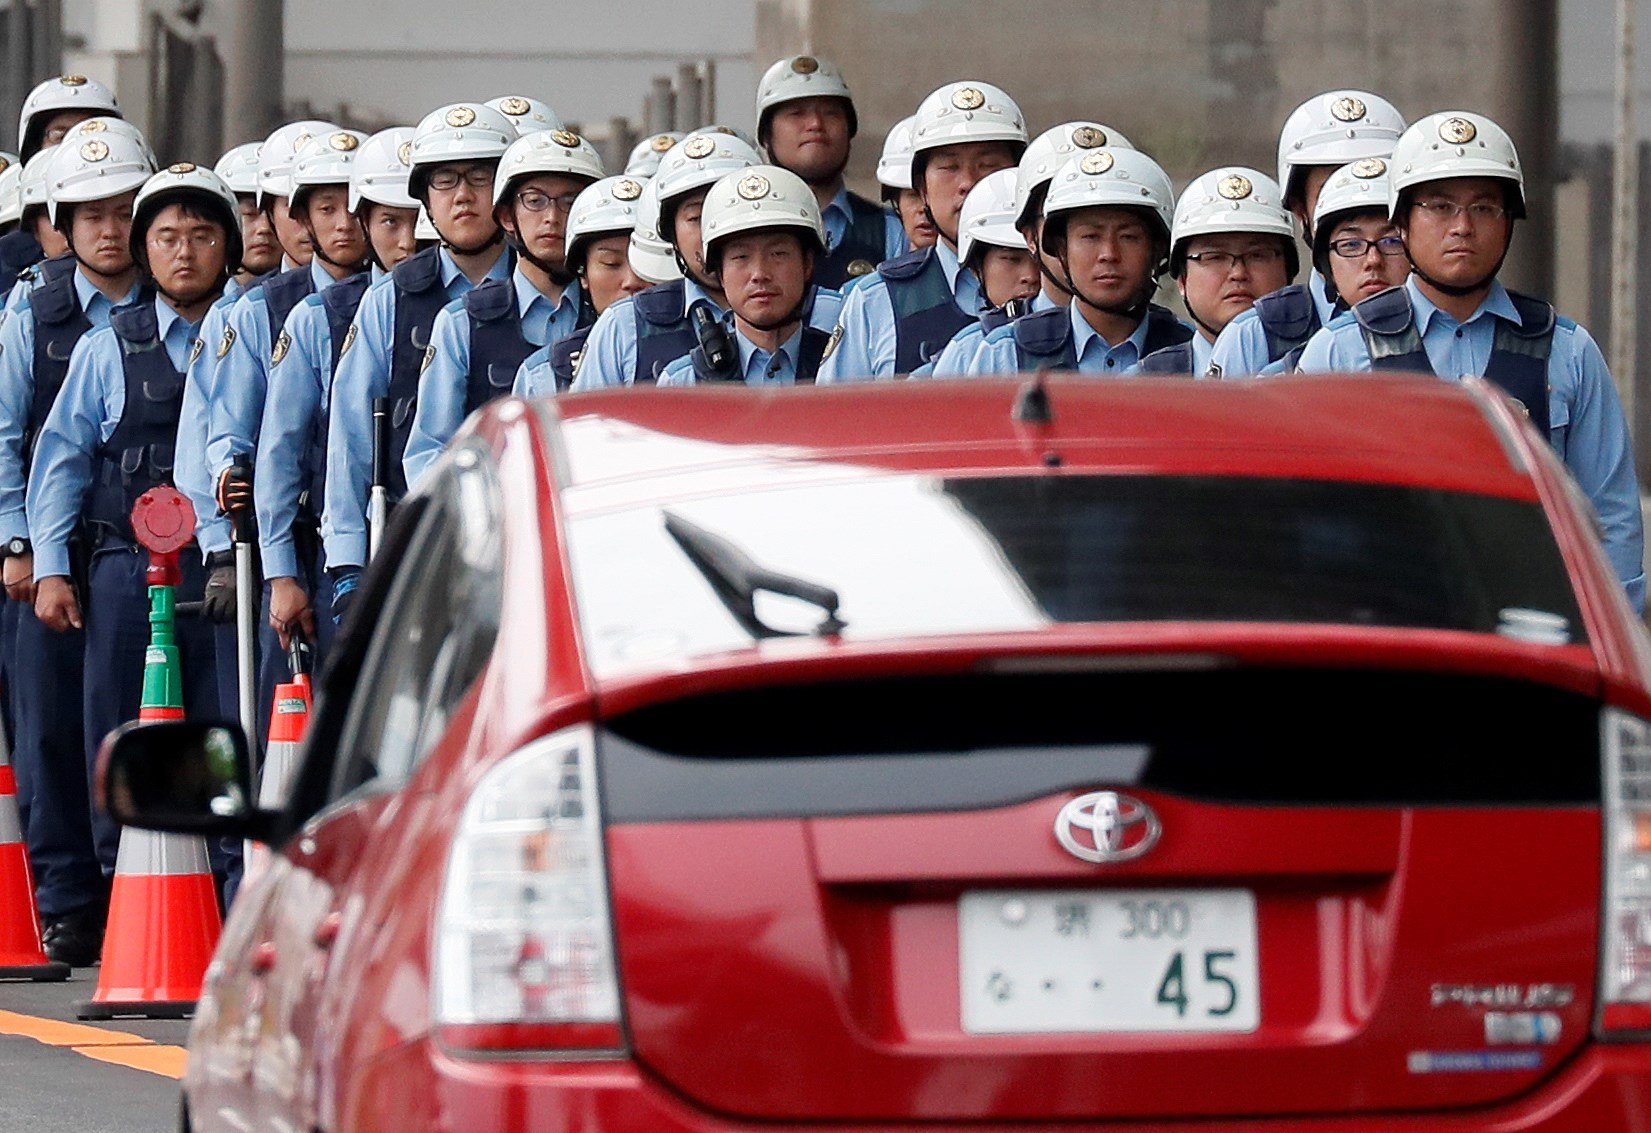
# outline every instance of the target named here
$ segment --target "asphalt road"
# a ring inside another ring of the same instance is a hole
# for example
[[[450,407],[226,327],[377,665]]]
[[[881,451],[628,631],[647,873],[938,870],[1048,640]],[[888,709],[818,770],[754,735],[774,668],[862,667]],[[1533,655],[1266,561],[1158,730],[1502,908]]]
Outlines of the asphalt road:
[[[69,982],[51,984],[0,982],[0,1133],[48,1133],[64,1129],[82,1133],[146,1133],[176,1130],[178,1119],[178,1075],[182,1072],[188,1021],[126,1020],[85,1024],[74,1018],[73,1003],[90,997],[96,986],[97,969],[77,969]]]

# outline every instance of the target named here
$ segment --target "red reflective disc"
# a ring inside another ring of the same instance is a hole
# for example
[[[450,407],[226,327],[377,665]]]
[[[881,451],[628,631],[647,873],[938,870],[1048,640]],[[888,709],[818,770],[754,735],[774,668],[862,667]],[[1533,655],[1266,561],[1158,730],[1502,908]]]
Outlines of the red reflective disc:
[[[131,520],[135,538],[140,545],[153,552],[163,554],[173,553],[188,545],[194,537],[196,517],[192,506],[186,497],[170,486],[161,486],[151,490],[139,498],[132,511]]]

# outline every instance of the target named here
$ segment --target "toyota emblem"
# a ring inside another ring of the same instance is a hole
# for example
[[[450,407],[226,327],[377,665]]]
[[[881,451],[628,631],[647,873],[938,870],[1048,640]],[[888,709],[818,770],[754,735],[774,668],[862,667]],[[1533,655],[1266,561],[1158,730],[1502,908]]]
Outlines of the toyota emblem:
[[[1109,864],[1125,862],[1141,857],[1156,845],[1162,833],[1161,823],[1152,809],[1138,799],[1109,791],[1087,793],[1071,800],[1062,807],[1055,821],[1055,835],[1060,844],[1075,857],[1090,863]]]

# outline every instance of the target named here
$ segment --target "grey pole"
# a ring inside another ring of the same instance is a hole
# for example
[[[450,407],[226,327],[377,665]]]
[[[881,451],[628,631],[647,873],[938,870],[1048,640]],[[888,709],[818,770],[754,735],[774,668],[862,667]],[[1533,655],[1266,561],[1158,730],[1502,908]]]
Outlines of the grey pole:
[[[263,138],[282,122],[284,101],[284,0],[221,0],[223,35],[220,49],[226,78],[224,93],[224,147]]]

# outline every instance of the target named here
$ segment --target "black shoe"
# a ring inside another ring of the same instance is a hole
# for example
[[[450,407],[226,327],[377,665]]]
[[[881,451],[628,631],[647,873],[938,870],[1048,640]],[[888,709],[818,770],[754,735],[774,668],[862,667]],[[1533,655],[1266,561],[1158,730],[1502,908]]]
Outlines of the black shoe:
[[[78,910],[51,920],[47,925],[43,934],[44,949],[49,959],[75,967],[87,967],[97,963],[101,955],[105,921],[105,910],[100,906]]]

